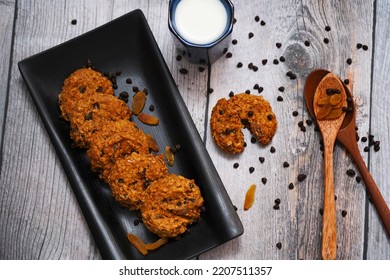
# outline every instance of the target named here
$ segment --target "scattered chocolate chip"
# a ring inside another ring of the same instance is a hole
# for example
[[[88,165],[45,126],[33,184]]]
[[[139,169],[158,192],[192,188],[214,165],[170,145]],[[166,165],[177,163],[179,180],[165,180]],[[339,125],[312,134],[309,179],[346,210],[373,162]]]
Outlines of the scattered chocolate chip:
[[[131,78],[127,78],[126,80],[126,84],[132,84],[132,79]]]
[[[281,61],[279,62],[285,62],[285,60],[286,60],[284,56],[280,56],[279,60]]]
[[[265,185],[267,182],[267,178],[263,177],[261,180],[261,182]]]
[[[265,26],[266,24],[266,22],[262,20],[261,20],[260,24],[261,26]]]
[[[253,68],[253,64],[251,61],[248,65],[248,69],[252,70]]]
[[[289,163],[288,162],[284,162],[283,165],[284,168],[288,168],[289,167]]]
[[[310,46],[310,42],[311,41],[307,40],[304,42],[305,46],[308,46],[306,47]]]
[[[276,198],[274,202],[274,203],[279,205],[281,202],[280,198]]]
[[[310,126],[314,123],[313,122],[311,119],[307,119],[309,120],[306,120],[306,124],[309,126]]]
[[[276,245],[276,247],[280,250],[282,247],[281,241],[280,243],[279,241]]]
[[[260,17],[257,15],[258,16],[254,16],[256,17],[254,18],[256,22],[259,22],[260,21]]]
[[[279,96],[277,97],[277,101],[282,102],[283,101],[283,97]]]
[[[226,58],[231,58],[233,56],[231,52],[229,52],[226,54]]]
[[[128,98],[129,97],[129,93],[126,91],[124,91],[120,93],[119,96],[121,98]]]
[[[347,175],[351,177],[354,177],[356,173],[354,170],[350,169],[349,168],[346,172]]]
[[[256,90],[259,89],[259,85],[256,83],[253,88],[254,89]]]
[[[270,122],[271,121],[273,120],[273,115],[268,115],[267,118]]]
[[[344,79],[344,81],[343,81],[345,85],[348,85],[349,83],[349,79]]]
[[[237,64],[237,68],[241,68],[243,66],[242,62],[238,62]]]
[[[360,176],[356,176],[356,178],[355,178],[357,183],[360,183],[362,179]]]
[[[233,166],[236,170],[239,166],[239,163],[234,163]]]
[[[265,159],[264,157],[259,157],[259,159],[260,163],[264,163]]]
[[[289,191],[290,190],[294,189],[294,184],[292,183],[291,182],[288,186]]]
[[[135,219],[133,223],[134,223],[135,226],[138,226],[140,222],[140,220],[139,219]]]
[[[345,217],[347,215],[347,211],[346,210],[342,210],[341,215],[342,213],[342,217]]]
[[[263,87],[259,87],[258,89],[258,93],[259,93],[263,92],[264,88]]]
[[[351,65],[352,64],[352,60],[353,59],[349,58],[346,60],[347,64]]]
[[[249,170],[250,174],[252,174],[255,170],[255,168],[254,167],[250,167]]]
[[[278,59],[274,59],[273,62],[273,64],[278,65],[276,64],[280,64],[279,63]]]
[[[324,38],[323,42],[326,44],[330,43],[329,42],[329,39],[328,38]]]
[[[251,143],[253,144],[257,142],[256,138],[255,137],[251,137]]]
[[[271,146],[270,151],[271,153],[275,153],[276,150],[275,147]]]
[[[74,25],[78,24],[77,23],[77,21],[78,20],[75,19],[71,20],[71,24]]]
[[[368,46],[367,45],[363,45],[362,48],[365,52],[366,51],[368,50]]]
[[[208,88],[207,93],[209,94],[213,93],[214,89],[213,91],[213,88]]]
[[[153,112],[155,109],[154,105],[152,103],[149,107],[149,111]]]
[[[234,92],[232,91],[230,92],[229,93],[229,97],[233,97],[234,96]]]
[[[377,152],[380,150],[380,146],[374,146],[374,151]]]
[[[254,37],[254,35],[251,31],[248,35],[249,40],[250,39]]]
[[[253,71],[256,72],[258,71],[258,67],[254,65],[253,67]]]
[[[280,208],[281,207],[277,204],[276,203],[273,207],[274,210],[279,210]]]
[[[331,27],[329,26],[325,26],[325,31],[329,32],[331,29]]]
[[[284,92],[285,88],[282,86],[281,86],[277,89],[281,92]]]
[[[232,42],[233,45],[235,45],[239,42],[235,39],[233,39]]]
[[[262,62],[263,65],[266,65],[268,60],[267,59],[263,59]]]
[[[298,181],[301,182],[305,180],[307,176],[304,174],[299,174],[297,178]]]
[[[180,73],[184,75],[187,74],[188,74],[188,70],[184,68],[181,68],[179,71]]]
[[[293,111],[292,115],[295,117],[298,116],[299,112],[298,114],[298,111]]]
[[[369,152],[369,147],[367,146],[368,147],[364,147],[364,152]]]
[[[362,44],[361,43],[357,43],[357,46],[356,44],[357,49],[361,49],[362,48]]]
[[[367,136],[366,138],[365,136],[361,138],[361,142],[367,142],[368,138],[367,140]]]
[[[132,89],[133,92],[139,92],[139,88],[137,86],[133,86]]]
[[[306,132],[306,127],[302,126],[301,125],[300,129],[302,132]]]
[[[281,48],[282,44],[278,42],[277,44],[276,42],[276,47],[279,48]]]
[[[246,90],[245,92],[246,94],[250,94],[250,90]]]
[[[177,61],[181,61],[182,57],[181,55],[177,55],[176,58]]]

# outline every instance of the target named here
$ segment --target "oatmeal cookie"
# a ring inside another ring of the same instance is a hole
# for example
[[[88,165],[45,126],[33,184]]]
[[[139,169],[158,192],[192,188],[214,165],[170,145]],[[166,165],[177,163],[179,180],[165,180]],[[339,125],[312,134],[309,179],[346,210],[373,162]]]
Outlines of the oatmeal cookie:
[[[83,148],[88,148],[91,140],[93,139],[94,135],[106,121],[115,121],[123,119],[127,120],[131,118],[132,112],[125,102],[111,95],[98,93],[92,95],[80,97],[80,100],[69,114],[71,126],[71,130],[70,135],[76,146]]]
[[[217,145],[225,151],[234,154],[239,153],[243,151],[245,146],[244,137],[242,130],[244,126],[241,121],[237,112],[233,107],[229,106],[229,102],[224,97],[217,102],[212,111],[210,122],[212,136]]]
[[[141,154],[145,154],[149,153],[149,148],[146,136],[143,132],[134,122],[127,120],[119,120],[115,121],[107,121],[103,123],[99,131],[94,134],[93,138],[90,142],[90,146],[87,152],[87,154],[90,160],[92,170],[100,173],[99,175],[104,179],[106,174],[119,157],[135,152]]]
[[[114,95],[114,90],[111,82],[108,78],[104,77],[101,73],[90,68],[81,68],[72,73],[64,82],[62,89],[58,97],[61,112],[61,116],[68,121],[70,120],[69,115],[77,104],[82,96],[85,96],[97,93],[107,94],[110,95]]]
[[[234,109],[239,113],[239,117],[244,124],[249,130],[257,139],[261,144],[266,145],[271,141],[276,131],[277,127],[277,122],[276,117],[272,110],[270,103],[261,96],[252,95],[250,94],[242,93],[233,96],[229,101]]]
[[[117,159],[115,163],[108,172],[106,179],[107,183],[110,185],[113,195],[118,202],[124,206],[132,210],[136,210],[140,208],[141,202],[141,196],[142,194],[152,182],[160,178],[168,175],[168,170],[165,164],[163,155],[147,154],[139,154],[135,152]]]
[[[266,145],[270,143],[277,129],[277,122],[276,117],[272,110],[271,105],[261,96],[257,96],[243,93],[232,96],[228,101],[224,98],[218,100],[212,111],[210,122],[211,131],[213,138],[217,145],[227,153],[236,154],[242,152],[245,147],[244,136],[242,132],[242,128],[248,128],[251,133],[255,136],[259,143]]]
[[[141,209],[142,219],[145,226],[152,232],[163,238],[170,237],[174,237],[185,232],[188,226],[198,220],[200,216],[201,208],[203,201],[199,188],[194,181],[175,174],[171,174],[153,182],[146,190],[143,194]]]

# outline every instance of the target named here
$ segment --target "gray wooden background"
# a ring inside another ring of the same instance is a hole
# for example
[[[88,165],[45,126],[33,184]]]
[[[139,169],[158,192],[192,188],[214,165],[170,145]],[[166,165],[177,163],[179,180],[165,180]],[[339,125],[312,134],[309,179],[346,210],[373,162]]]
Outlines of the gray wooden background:
[[[100,259],[99,254],[64,172],[17,68],[18,61],[82,34],[134,9],[141,9],[146,17],[163,55],[232,200],[244,225],[245,231],[242,236],[200,256],[199,259],[320,259],[323,164],[320,148],[320,134],[305,122],[310,119],[302,97],[306,75],[315,68],[325,68],[348,80],[358,106],[357,117],[359,137],[371,135],[381,142],[380,151],[362,152],[367,143],[359,142],[363,156],[386,201],[390,204],[390,141],[389,94],[390,82],[388,75],[390,68],[390,0],[253,0],[234,0],[236,21],[232,37],[239,42],[230,46],[231,58],[223,57],[211,66],[210,71],[198,72],[198,66],[176,60],[177,53],[167,27],[168,1],[154,0],[51,0],[0,0],[0,117],[1,170],[0,177],[0,259]],[[338,234],[338,259],[390,259],[390,241],[367,197],[363,184],[345,174],[348,169],[356,170],[354,164],[343,148],[337,145],[335,149],[335,185]],[[277,134],[269,146],[263,147],[251,143],[249,133],[245,133],[248,146],[240,156],[228,156],[221,152],[212,141],[208,122],[211,110],[219,98],[227,97],[230,91],[237,93],[248,90],[258,93],[253,88],[256,83],[263,88],[262,94],[272,105],[279,122]],[[257,185],[255,205],[248,211],[242,210],[246,190],[253,183]],[[285,74],[291,69],[298,78],[291,81]],[[272,209],[276,198],[281,200],[279,211]],[[285,56],[286,61],[275,66],[273,60]],[[189,75],[181,75],[178,70],[183,67],[189,70]],[[306,174],[307,178],[302,182],[297,181],[298,174]],[[258,66],[258,71],[247,69],[250,62]],[[367,46],[369,50],[357,49],[358,42]],[[302,132],[298,124],[302,120],[307,132]],[[208,84],[214,91],[207,95]],[[249,40],[248,33],[253,31],[254,37]],[[352,58],[352,65],[345,63],[348,58]],[[265,25],[254,19],[258,15]],[[243,63],[243,68],[237,68],[238,61]],[[249,167],[255,167],[254,173],[249,173]],[[283,97],[283,102],[276,101],[279,95]],[[285,161],[289,163],[289,168],[282,167]],[[259,161],[259,157],[265,157],[263,165]],[[72,19],[77,19],[77,25],[71,24]],[[271,145],[276,149],[275,153],[270,152]],[[266,184],[262,184],[261,178],[267,178]],[[287,187],[291,183],[295,184],[292,190]],[[267,59],[267,65],[262,64],[262,59]],[[276,243],[281,243],[282,247],[278,250]],[[293,116],[293,111],[297,111],[299,116]],[[232,168],[237,161],[239,168]],[[341,214],[344,209],[347,213],[345,217]],[[284,93],[278,90],[283,85]],[[324,29],[330,25],[330,32]],[[326,37],[330,43],[323,43]]]

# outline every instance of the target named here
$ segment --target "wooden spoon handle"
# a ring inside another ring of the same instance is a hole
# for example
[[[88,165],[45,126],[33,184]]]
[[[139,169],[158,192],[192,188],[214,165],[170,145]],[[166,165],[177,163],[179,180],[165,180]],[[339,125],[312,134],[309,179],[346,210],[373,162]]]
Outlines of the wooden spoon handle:
[[[387,204],[384,199],[379,189],[371,175],[364,161],[358,148],[357,144],[352,147],[350,153],[356,165],[365,184],[366,188],[371,200],[375,207],[380,218],[389,237],[390,237],[390,211]]]
[[[332,260],[336,259],[337,253],[337,237],[336,214],[335,203],[334,188],[333,153],[333,149],[334,143],[327,143],[325,140],[324,147],[324,206],[323,211],[322,234],[322,259],[327,260]]]

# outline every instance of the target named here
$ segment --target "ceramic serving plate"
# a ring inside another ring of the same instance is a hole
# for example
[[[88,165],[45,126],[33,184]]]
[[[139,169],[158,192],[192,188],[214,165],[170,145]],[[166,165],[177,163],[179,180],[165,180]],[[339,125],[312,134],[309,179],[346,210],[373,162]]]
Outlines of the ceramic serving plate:
[[[243,228],[218,174],[201,139],[185,104],[168,69],[142,11],[135,10],[100,27],[62,44],[19,62],[19,69],[60,159],[103,259],[189,259],[217,246],[242,234]],[[72,142],[69,136],[69,124],[60,118],[57,98],[65,78],[77,69],[85,65],[87,59],[91,60],[99,71],[111,73],[122,71],[117,81],[116,95],[125,90],[132,94],[131,86],[148,89],[148,96],[145,111],[153,104],[155,110],[146,112],[158,117],[160,121],[159,126],[146,126],[134,118],[142,130],[153,135],[160,147],[160,153],[164,152],[166,145],[181,144],[181,149],[176,155],[174,167],[170,167],[169,171],[195,180],[200,189],[205,200],[205,209],[199,222],[190,226],[188,232],[145,256],[141,255],[127,240],[127,234],[132,233],[142,238],[145,243],[154,242],[159,238],[147,230],[142,223],[135,223],[139,218],[139,212],[129,210],[121,206],[113,199],[108,185],[92,172],[85,150],[72,148]],[[127,78],[132,78],[132,86],[126,83]]]

